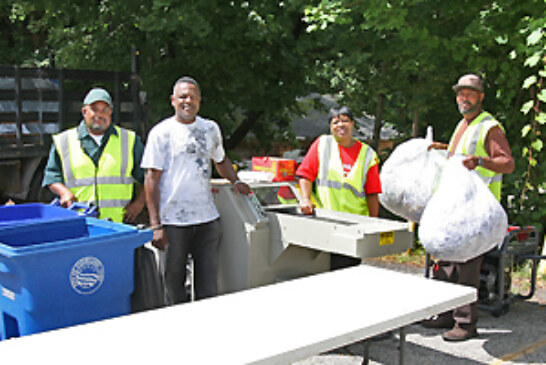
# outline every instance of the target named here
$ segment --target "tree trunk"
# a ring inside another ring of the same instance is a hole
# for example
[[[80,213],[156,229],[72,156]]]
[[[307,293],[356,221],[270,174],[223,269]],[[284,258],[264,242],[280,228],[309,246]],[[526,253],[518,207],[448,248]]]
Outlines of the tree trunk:
[[[417,110],[414,110],[413,114],[412,127],[412,137],[414,138],[418,137],[419,129],[419,115]]]
[[[248,112],[245,119],[243,121],[231,135],[226,139],[225,146],[226,150],[233,150],[246,136],[262,115],[262,112]]]
[[[382,117],[384,105],[385,96],[382,92],[378,94],[377,104],[374,123],[374,129],[373,134],[372,147],[375,151],[379,152],[378,150],[380,138],[380,134],[382,126]]]

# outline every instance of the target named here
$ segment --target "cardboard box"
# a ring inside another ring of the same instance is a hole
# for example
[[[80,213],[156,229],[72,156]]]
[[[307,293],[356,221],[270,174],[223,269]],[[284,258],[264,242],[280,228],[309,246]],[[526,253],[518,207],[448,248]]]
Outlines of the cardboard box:
[[[295,160],[273,157],[252,157],[252,171],[265,171],[273,173],[274,177],[273,181],[291,181],[295,179],[295,175],[296,169],[297,164]]]

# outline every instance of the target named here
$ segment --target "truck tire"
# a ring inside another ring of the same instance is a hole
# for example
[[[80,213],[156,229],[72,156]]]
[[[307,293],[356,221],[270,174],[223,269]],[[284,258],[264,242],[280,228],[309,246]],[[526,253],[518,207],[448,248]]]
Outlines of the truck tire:
[[[26,202],[40,202],[47,203],[52,201],[55,196],[48,188],[42,187],[42,183],[44,175],[45,159],[35,172],[31,181],[28,192],[26,198]]]
[[[7,196],[6,197],[2,191],[0,191],[0,205],[5,205],[7,202],[9,200]]]

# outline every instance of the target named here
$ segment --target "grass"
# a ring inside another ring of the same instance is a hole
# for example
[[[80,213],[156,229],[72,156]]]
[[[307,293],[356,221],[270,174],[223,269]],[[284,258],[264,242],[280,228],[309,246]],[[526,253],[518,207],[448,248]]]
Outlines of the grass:
[[[379,261],[409,265],[421,268],[425,268],[426,256],[425,250],[421,247],[410,249],[403,253],[399,254],[390,255],[374,258]],[[514,268],[511,276],[512,278],[512,292],[517,293],[526,294],[529,292],[531,284],[531,262],[528,260],[522,264]],[[536,284],[536,289],[546,289],[546,273],[537,273]]]
[[[425,267],[425,250],[421,247],[414,249],[415,248],[409,249],[405,253],[389,255],[378,257],[377,260],[387,262],[391,262],[405,264],[423,268]]]
[[[532,267],[531,263],[528,259],[527,261],[515,268],[512,274],[512,291],[517,293],[526,294],[529,292],[531,285],[531,271]],[[536,289],[542,288],[546,288],[546,274],[542,273],[537,273],[536,284]]]

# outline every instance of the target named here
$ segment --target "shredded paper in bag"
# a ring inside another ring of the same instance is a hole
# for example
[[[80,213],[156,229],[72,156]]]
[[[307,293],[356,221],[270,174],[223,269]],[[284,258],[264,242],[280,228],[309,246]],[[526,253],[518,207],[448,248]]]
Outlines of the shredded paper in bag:
[[[503,208],[476,171],[469,171],[462,163],[462,156],[455,156],[449,159],[444,169],[437,189],[428,203],[422,215],[418,234],[421,242],[427,252],[442,260],[457,262],[465,262],[490,250],[503,240],[508,225],[507,216]]]
[[[401,144],[396,148],[382,166],[380,176],[383,192],[379,196],[379,200],[384,207],[395,214],[417,223],[420,222],[421,216],[438,183],[446,157],[445,151],[432,150],[427,151],[432,139],[415,138]]]

